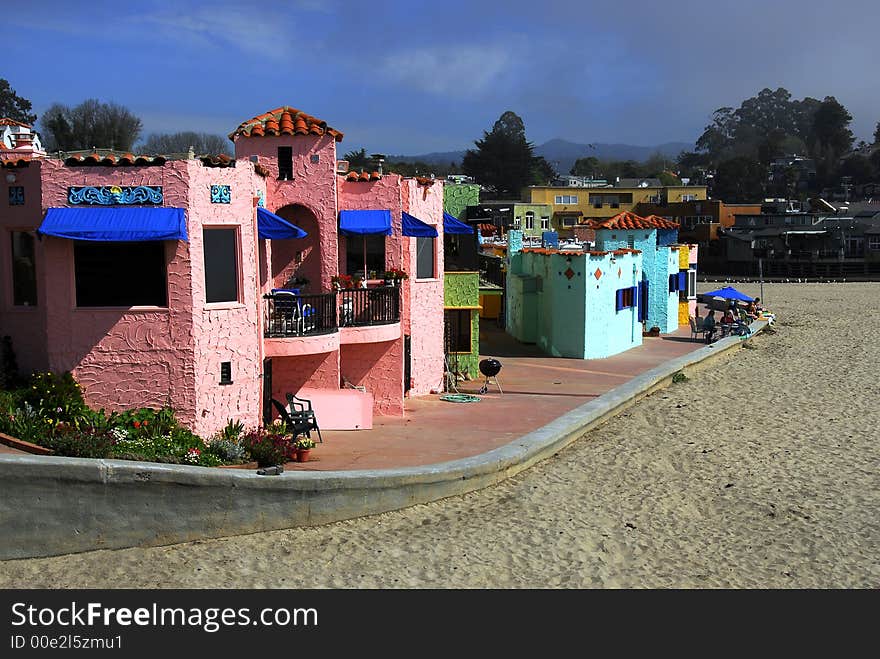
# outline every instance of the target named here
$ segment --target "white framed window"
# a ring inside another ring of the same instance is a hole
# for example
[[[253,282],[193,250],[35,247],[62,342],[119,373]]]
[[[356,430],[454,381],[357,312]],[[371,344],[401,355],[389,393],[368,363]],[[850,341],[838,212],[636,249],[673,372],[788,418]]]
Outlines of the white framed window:
[[[880,250],[880,236],[868,236],[868,249],[874,251]]]
[[[696,299],[696,290],[697,286],[696,275],[696,270],[690,268],[687,272],[687,299]]]
[[[541,229],[544,230],[549,230],[549,217],[547,216],[542,216],[541,219]]]
[[[525,229],[530,230],[534,229],[534,212],[529,211],[525,213]]]
[[[519,216],[515,216],[514,221],[514,228],[519,229],[521,228],[521,217]]]
[[[555,204],[566,205],[578,204],[578,195],[555,195]]]
[[[681,197],[681,201],[685,202],[688,201],[695,201],[696,199],[696,195],[694,194],[682,194]]]

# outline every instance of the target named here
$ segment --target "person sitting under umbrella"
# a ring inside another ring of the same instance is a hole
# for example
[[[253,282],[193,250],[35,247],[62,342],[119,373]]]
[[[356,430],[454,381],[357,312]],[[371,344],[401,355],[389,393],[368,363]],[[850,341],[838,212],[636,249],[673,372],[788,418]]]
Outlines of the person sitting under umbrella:
[[[714,336],[717,331],[716,322],[714,315],[715,311],[710,309],[706,317],[703,318],[702,328],[705,330],[706,341],[711,343],[714,339]]]

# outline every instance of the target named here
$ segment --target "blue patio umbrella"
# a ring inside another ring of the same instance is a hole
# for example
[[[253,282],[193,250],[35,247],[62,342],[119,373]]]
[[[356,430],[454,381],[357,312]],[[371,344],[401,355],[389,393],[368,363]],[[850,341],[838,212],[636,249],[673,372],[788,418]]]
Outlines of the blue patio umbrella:
[[[754,299],[744,294],[732,287],[725,287],[714,291],[703,293],[702,296],[707,297],[716,297],[731,300],[735,300],[747,302],[752,302]]]

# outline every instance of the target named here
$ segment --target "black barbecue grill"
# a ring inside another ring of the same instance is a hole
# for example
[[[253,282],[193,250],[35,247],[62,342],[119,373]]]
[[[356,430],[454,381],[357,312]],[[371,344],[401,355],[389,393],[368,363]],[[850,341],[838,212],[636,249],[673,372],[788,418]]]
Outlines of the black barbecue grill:
[[[503,391],[498,381],[497,376],[503,365],[497,360],[492,358],[484,359],[479,362],[479,371],[486,377],[486,381],[479,391],[480,395],[487,393],[490,380],[494,380],[494,384],[499,387],[499,391],[503,394]]]

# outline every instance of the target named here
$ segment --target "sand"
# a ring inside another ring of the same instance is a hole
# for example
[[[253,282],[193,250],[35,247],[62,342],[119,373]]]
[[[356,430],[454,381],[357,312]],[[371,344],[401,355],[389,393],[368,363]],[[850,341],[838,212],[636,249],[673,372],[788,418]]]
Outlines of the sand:
[[[780,315],[774,333],[756,337],[750,346],[649,397],[552,458],[503,483],[486,490],[396,512],[315,528],[286,530],[158,548],[116,550],[0,563],[0,587],[67,587],[496,588],[875,588],[880,586],[880,496],[878,437],[880,433],[880,341],[880,283],[764,284],[766,306]],[[758,285],[741,284],[739,289],[756,295]]]

